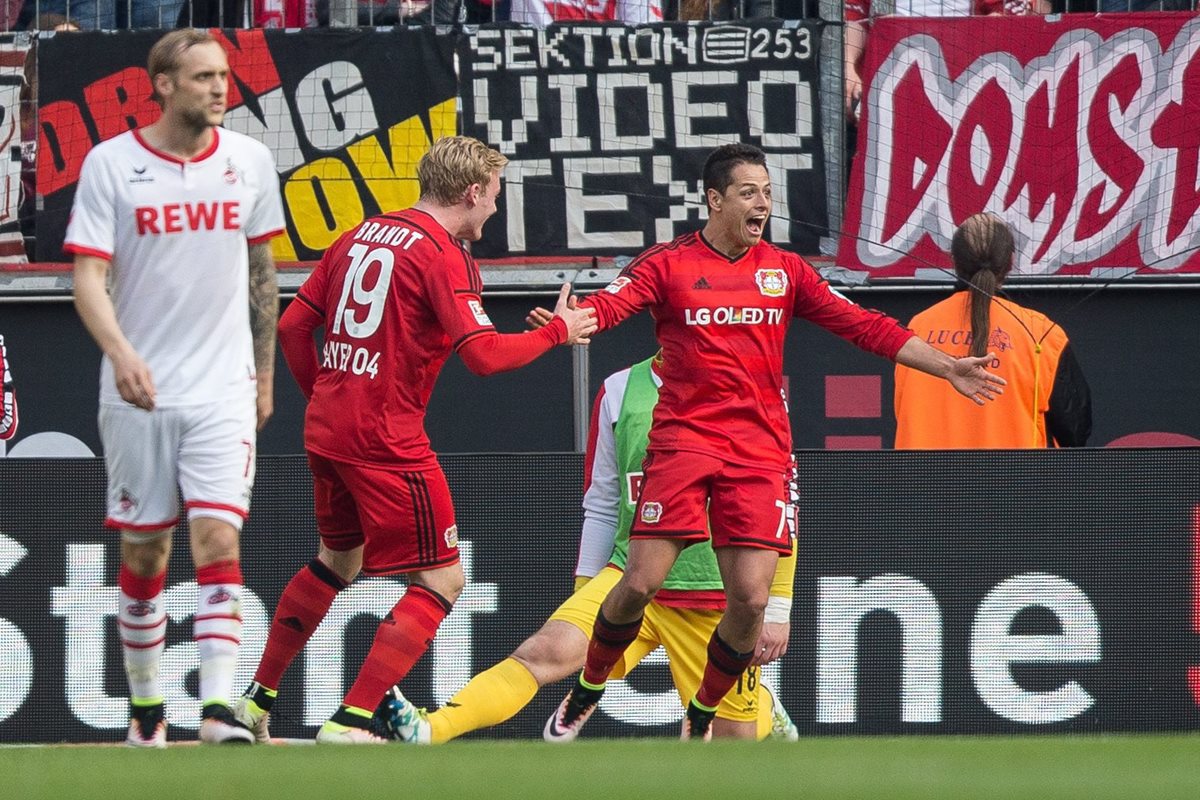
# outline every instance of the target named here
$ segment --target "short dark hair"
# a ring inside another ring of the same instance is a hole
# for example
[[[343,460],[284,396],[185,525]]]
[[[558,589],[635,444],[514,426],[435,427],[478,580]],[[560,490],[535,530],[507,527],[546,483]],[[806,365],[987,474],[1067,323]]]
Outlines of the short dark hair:
[[[764,152],[755,146],[740,143],[720,146],[710,153],[706,160],[703,171],[703,188],[706,195],[709,189],[714,189],[722,195],[732,182],[732,172],[739,164],[752,164],[766,168],[766,157]]]

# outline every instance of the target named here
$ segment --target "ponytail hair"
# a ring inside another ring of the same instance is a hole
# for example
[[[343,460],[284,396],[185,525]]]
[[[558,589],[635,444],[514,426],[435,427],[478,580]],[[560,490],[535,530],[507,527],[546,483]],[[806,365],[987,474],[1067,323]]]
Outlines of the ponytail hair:
[[[978,357],[987,354],[990,335],[990,304],[1013,266],[1014,242],[1011,231],[1003,221],[991,214],[978,214],[968,218],[956,231],[951,242],[951,254],[957,277],[968,285],[970,294],[971,341],[969,355]]]

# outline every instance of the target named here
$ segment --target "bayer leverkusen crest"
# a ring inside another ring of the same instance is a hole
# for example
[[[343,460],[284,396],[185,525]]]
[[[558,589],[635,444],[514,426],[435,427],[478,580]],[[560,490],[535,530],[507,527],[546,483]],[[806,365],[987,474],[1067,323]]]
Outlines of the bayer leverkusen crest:
[[[755,282],[761,294],[768,297],[782,297],[786,293],[788,282],[787,273],[782,269],[758,269],[755,274]]]

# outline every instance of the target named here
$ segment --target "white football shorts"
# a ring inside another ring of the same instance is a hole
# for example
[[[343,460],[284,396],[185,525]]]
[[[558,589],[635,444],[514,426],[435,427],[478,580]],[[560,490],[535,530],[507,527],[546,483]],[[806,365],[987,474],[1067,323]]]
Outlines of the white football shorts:
[[[179,517],[178,495],[182,494],[189,521],[202,516],[222,520],[240,529],[248,513],[256,463],[256,404],[253,394],[246,400],[231,401],[218,406],[171,407],[148,412],[132,406],[100,405],[98,420],[108,473],[107,527],[133,531],[156,531],[176,524]]]

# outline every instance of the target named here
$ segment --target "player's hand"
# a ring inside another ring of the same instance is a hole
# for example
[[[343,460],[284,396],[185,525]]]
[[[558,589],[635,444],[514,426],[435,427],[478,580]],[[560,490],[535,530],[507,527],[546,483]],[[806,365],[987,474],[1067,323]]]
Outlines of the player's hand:
[[[595,317],[595,310],[591,308],[577,308],[576,300],[570,293],[571,287],[570,283],[564,283],[561,288],[559,296],[554,310],[554,315],[562,318],[567,325],[568,331],[567,345],[585,345],[589,343],[591,334],[595,333],[598,327]]]
[[[526,318],[526,322],[532,330],[540,329],[551,322],[555,316],[554,312],[545,309],[541,307],[536,307],[529,312]],[[574,310],[577,306],[577,299],[575,295],[570,295],[567,300],[567,307]]]
[[[540,307],[536,307],[530,311],[526,318],[526,322],[531,330],[539,329],[550,323],[554,316],[553,312]]]
[[[751,665],[756,666],[762,666],[780,658],[787,652],[790,635],[790,622],[775,623],[764,622],[754,651],[754,655]]]
[[[1006,382],[1002,377],[986,370],[986,366],[993,362],[996,357],[993,352],[980,357],[964,357],[955,359],[946,378],[958,392],[980,405],[995,399],[1003,393]]]
[[[139,355],[131,349],[126,353],[111,358],[116,386],[119,393],[123,400],[145,410],[153,410],[156,402],[156,390],[149,367]]]

